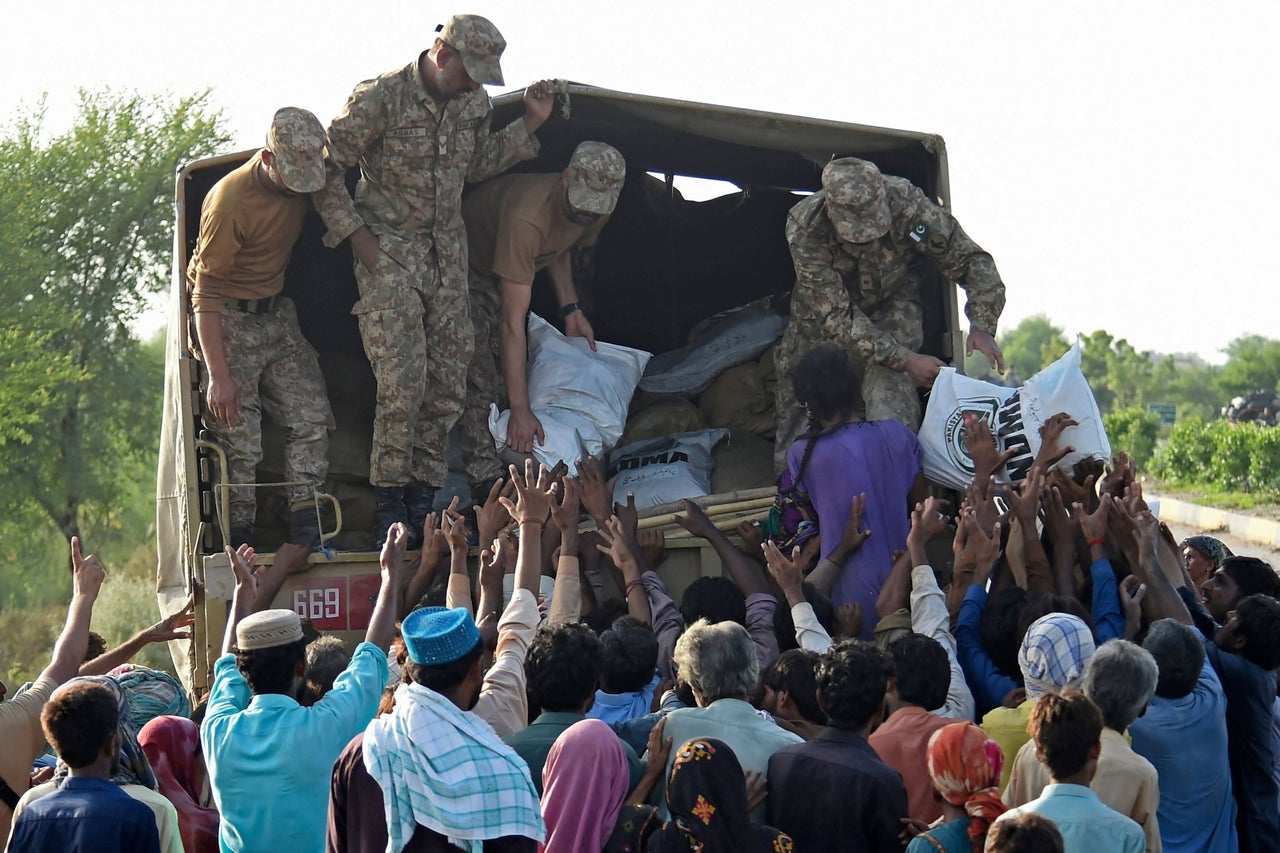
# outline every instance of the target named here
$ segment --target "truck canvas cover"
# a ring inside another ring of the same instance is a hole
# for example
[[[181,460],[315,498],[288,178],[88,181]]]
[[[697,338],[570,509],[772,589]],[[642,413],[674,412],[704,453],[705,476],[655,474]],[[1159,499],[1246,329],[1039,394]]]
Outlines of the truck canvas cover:
[[[945,143],[936,135],[645,96],[565,83],[551,118],[539,132],[541,154],[515,171],[560,172],[578,143],[593,138],[618,148],[627,160],[627,180],[615,212],[596,247],[591,287],[582,296],[599,339],[660,353],[684,346],[693,327],[713,314],[772,296],[784,304],[794,278],[783,230],[786,213],[803,195],[819,188],[821,169],[833,157],[855,155],[875,162],[884,173],[906,177],[943,205],[948,203]],[[207,590],[202,563],[222,551],[210,481],[216,474],[216,459],[199,449],[199,363],[190,353],[185,269],[197,235],[201,201],[215,182],[253,154],[246,151],[194,162],[179,171],[176,190],[176,224],[157,491],[158,595],[162,614],[179,610],[189,593],[221,599]],[[337,423],[330,450],[331,479],[365,489],[375,387],[350,309],[357,296],[349,246],[326,250],[319,241],[325,227],[311,212],[293,254],[284,292],[296,302],[301,329],[319,353]],[[925,352],[960,363],[956,287],[935,278],[925,282]],[[220,640],[213,624],[200,619],[192,641],[171,644],[178,670],[191,687],[192,673],[208,666]],[[684,177],[727,181],[726,194],[704,201],[687,201],[679,191]],[[520,91],[495,98],[493,127],[500,128],[523,113]],[[264,463],[259,475],[279,470],[280,437],[264,423]],[[535,282],[532,310],[546,318],[558,316],[550,287]],[[354,570],[376,573],[376,554],[366,553]]]

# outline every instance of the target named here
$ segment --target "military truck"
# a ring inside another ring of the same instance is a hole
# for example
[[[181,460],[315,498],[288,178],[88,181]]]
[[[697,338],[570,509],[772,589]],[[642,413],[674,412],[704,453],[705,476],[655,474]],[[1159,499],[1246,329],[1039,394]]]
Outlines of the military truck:
[[[583,299],[598,338],[659,353],[682,346],[694,325],[717,313],[770,295],[785,298],[795,278],[783,232],[789,208],[820,186],[820,170],[832,157],[852,155],[873,161],[885,173],[905,177],[943,205],[949,204],[946,147],[937,135],[652,97],[569,83],[562,88],[553,116],[540,131],[541,154],[516,171],[559,172],[581,140],[600,140],[619,148],[629,165],[626,185],[595,252],[591,275],[578,275]],[[161,612],[172,613],[194,592],[198,614],[193,638],[170,649],[187,688],[198,694],[208,688],[234,583],[223,548],[226,523],[220,518],[221,449],[207,437],[200,415],[200,362],[191,355],[188,296],[184,272],[196,241],[202,200],[216,181],[253,155],[246,150],[190,163],[178,173],[171,305],[167,341],[163,429],[157,481],[158,595]],[[312,212],[294,249],[284,291],[296,304],[302,331],[318,351],[337,423],[331,442],[329,485],[337,506],[325,514],[342,527],[332,554],[312,554],[313,569],[290,579],[274,603],[308,616],[318,629],[355,640],[366,627],[378,585],[377,554],[367,548],[371,498],[367,479],[375,386],[350,309],[357,298],[350,248],[326,249],[320,241],[324,226]],[[925,351],[957,365],[963,364],[956,287],[936,276],[925,282]],[[694,577],[721,571],[714,550],[689,540],[673,542],[663,572],[677,593]],[[262,486],[255,539],[262,553],[284,539],[284,529],[272,529],[282,498],[277,488]],[[264,422],[264,460],[258,471],[259,484],[282,480],[282,431]],[[688,178],[717,180],[727,192],[709,200],[687,200],[679,189]],[[494,99],[494,128],[518,119],[523,109],[519,91]],[[550,286],[535,281],[532,310],[544,317],[557,317]]]

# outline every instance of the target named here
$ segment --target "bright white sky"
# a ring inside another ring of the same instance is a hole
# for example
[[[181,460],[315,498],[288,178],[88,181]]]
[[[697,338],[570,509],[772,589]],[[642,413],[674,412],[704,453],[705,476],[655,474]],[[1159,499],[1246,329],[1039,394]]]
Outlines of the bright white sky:
[[[276,107],[288,104],[309,108],[325,121],[337,114],[356,82],[410,62],[433,38],[434,26],[456,11],[484,14],[501,29],[509,44],[502,65],[510,88],[547,76],[634,92],[937,133],[948,143],[953,210],[971,236],[993,254],[1009,290],[1003,329],[1034,313],[1046,313],[1070,334],[1104,328],[1145,350],[1198,353],[1217,362],[1226,342],[1248,332],[1280,339],[1280,308],[1273,254],[1280,175],[1273,162],[1280,121],[1272,96],[1280,44],[1280,4],[1258,0],[1215,4],[1145,0],[1056,4],[982,0],[915,0],[909,3],[730,0],[618,2],[484,0],[469,7],[399,0],[181,3],[141,0],[118,4],[72,0],[43,0],[6,9],[6,45],[0,53],[0,117],[48,92],[51,124],[67,121],[77,87],[113,86],[184,94],[210,87],[241,148],[257,146]]]

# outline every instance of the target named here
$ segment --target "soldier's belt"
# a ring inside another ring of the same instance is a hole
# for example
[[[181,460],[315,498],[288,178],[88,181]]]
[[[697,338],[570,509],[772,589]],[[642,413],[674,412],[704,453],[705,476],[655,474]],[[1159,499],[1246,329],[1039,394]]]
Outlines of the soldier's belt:
[[[228,309],[258,315],[270,313],[275,307],[277,296],[255,300],[238,300],[223,298],[223,304]]]

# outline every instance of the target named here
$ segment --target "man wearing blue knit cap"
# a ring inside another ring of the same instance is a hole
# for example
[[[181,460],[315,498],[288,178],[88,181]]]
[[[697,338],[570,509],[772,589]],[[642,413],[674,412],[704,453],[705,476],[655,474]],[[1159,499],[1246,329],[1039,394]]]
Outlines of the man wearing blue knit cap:
[[[396,690],[394,712],[377,718],[347,746],[334,765],[328,827],[330,850],[443,850],[445,842],[475,853],[533,853],[545,834],[539,801],[526,764],[484,720],[469,712],[478,698],[483,678],[482,641],[468,610],[430,607],[414,611],[403,621],[401,631],[408,656],[406,671],[411,680]]]

